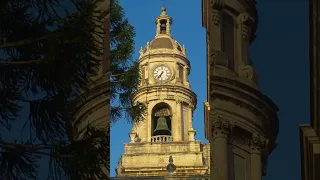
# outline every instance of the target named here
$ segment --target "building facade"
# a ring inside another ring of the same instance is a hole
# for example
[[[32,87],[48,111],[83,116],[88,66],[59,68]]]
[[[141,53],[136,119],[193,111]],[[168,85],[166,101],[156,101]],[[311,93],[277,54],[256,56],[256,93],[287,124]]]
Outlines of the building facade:
[[[210,166],[209,145],[201,143],[194,138],[196,133],[192,125],[192,117],[197,104],[197,99],[196,94],[192,92],[188,77],[190,70],[190,63],[186,56],[186,48],[178,43],[171,35],[171,30],[172,18],[166,14],[166,7],[162,7],[162,13],[155,19],[156,27],[156,34],[153,40],[140,50],[140,54],[139,63],[141,71],[141,82],[132,100],[135,103],[144,103],[147,107],[147,111],[142,121],[133,125],[132,131],[129,134],[130,138],[130,142],[124,145],[124,153],[121,157],[116,172],[118,176],[112,179],[195,179],[209,180]]]
[[[207,102],[204,103],[205,107],[205,134],[210,143],[210,157],[211,161],[210,170],[210,179],[215,180],[261,180],[266,173],[268,157],[276,147],[276,138],[278,134],[279,124],[277,114],[277,106],[267,97],[260,92],[258,85],[258,75],[249,56],[249,46],[254,41],[258,18],[254,0],[202,0],[202,23],[204,28],[206,28],[207,48]]]
[[[110,33],[109,29],[110,23],[110,0],[102,0],[97,7],[97,10],[105,11],[106,12],[103,17],[94,17],[95,19],[102,18],[95,21],[97,24],[97,31],[106,35],[101,37],[95,36],[96,40],[100,42],[97,45],[101,51],[105,51],[104,56],[96,57],[96,58],[101,60],[100,65],[95,76],[91,76],[92,81],[87,90],[83,92],[76,102],[76,106],[74,110],[74,120],[72,126],[72,132],[69,136],[70,139],[77,139],[81,138],[86,131],[88,125],[98,128],[106,128],[110,126],[110,87],[109,82],[110,76],[108,75],[110,63]],[[104,50],[108,48],[108,51]]]
[[[319,18],[320,20],[319,12],[320,14],[320,3],[316,0],[309,0],[309,41],[309,45],[310,79],[310,98],[311,116],[310,125],[300,125],[300,139],[301,161],[301,174],[302,180],[316,180],[320,179],[320,120],[320,114],[319,107],[320,97],[319,93],[320,85],[319,86],[320,78],[319,70],[320,66],[320,58],[319,54],[320,48],[319,44],[320,42],[319,30],[320,23]]]

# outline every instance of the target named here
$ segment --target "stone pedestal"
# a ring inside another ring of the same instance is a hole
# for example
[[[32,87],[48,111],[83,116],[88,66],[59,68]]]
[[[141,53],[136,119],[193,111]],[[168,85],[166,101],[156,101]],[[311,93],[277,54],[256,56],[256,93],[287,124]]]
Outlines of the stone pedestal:
[[[195,138],[196,132],[194,129],[190,129],[188,132],[189,137],[189,141],[194,141],[195,140],[194,136]]]
[[[130,143],[134,143],[135,141],[135,140],[137,133],[129,133],[130,141],[131,139]]]

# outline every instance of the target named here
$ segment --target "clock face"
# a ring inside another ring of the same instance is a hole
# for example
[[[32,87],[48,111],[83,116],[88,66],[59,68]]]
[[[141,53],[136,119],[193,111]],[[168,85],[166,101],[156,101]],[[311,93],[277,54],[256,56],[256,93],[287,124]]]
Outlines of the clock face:
[[[153,72],[153,75],[156,80],[161,81],[165,81],[169,79],[171,75],[171,72],[169,68],[165,66],[159,66],[155,68]]]

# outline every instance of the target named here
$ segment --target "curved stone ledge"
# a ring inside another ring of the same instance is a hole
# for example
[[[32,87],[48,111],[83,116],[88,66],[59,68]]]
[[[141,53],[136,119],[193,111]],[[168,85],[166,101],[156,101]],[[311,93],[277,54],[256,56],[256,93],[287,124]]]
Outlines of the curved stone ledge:
[[[185,56],[177,54],[169,53],[154,53],[156,54],[151,54],[145,55],[138,60],[139,63],[141,63],[146,60],[158,57],[171,57],[180,59],[187,63],[187,64],[190,68],[190,62]]]
[[[102,119],[110,113],[110,105],[109,98],[110,100],[108,81],[104,81],[94,86],[84,93],[76,100],[75,104],[72,126],[75,130],[74,134],[73,136],[77,138],[84,133],[86,126],[90,124],[92,126],[98,127],[102,127],[106,126],[109,122],[107,122],[107,118]],[[97,112],[100,114],[93,114]],[[102,108],[105,111],[101,111]]]
[[[135,102],[139,101],[141,98],[148,102],[154,100],[159,100],[159,91],[160,93],[162,92],[166,94],[166,99],[173,99],[180,98],[180,100],[184,100],[187,102],[185,103],[193,104],[195,107],[197,103],[197,98],[196,94],[189,89],[183,86],[178,86],[175,84],[172,85],[168,84],[163,84],[160,88],[159,85],[151,85],[146,87],[142,87],[138,90],[136,91],[134,96],[132,100]]]
[[[278,134],[279,124],[277,114],[278,109],[276,105],[267,97],[257,90],[249,86],[243,84],[236,81],[224,78],[213,76],[213,80],[211,82],[211,97],[213,98],[210,102],[219,101],[231,102],[234,105],[230,105],[230,107],[219,107],[216,105],[209,105],[215,109],[220,109],[228,111],[237,114],[241,114],[235,110],[236,106],[242,108],[242,111],[248,111],[253,115],[250,117],[246,117],[251,120],[245,123],[257,126],[259,123],[267,138],[274,142]]]

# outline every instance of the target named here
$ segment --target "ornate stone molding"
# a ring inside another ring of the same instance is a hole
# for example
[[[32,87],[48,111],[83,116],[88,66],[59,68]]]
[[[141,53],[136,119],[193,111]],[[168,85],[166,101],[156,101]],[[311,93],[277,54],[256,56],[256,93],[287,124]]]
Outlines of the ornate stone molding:
[[[224,0],[211,0],[211,7],[212,9],[221,10],[224,6]]]
[[[241,74],[240,75],[248,79],[253,80],[254,72],[254,70],[252,66],[250,65],[246,65],[244,66],[243,66],[241,70]]]
[[[229,121],[218,116],[214,119],[212,121],[211,131],[213,139],[214,138],[227,138],[231,132],[233,127],[233,124]]]
[[[253,134],[251,139],[248,143],[252,154],[261,154],[261,153],[265,147],[267,143],[267,139],[262,136],[259,136],[261,135],[254,133],[256,134]]]
[[[266,119],[263,121],[263,126],[267,128],[267,131],[274,135],[276,135],[278,131],[278,121],[277,114],[278,108],[269,98],[265,96],[258,90],[234,80],[219,77],[215,76],[211,76],[212,81],[210,84],[210,90],[211,88],[210,97],[211,97],[210,101],[212,101],[216,98],[227,100],[231,102],[249,110],[255,114],[259,117]]]
[[[212,21],[214,25],[219,25],[220,23],[220,12],[221,10],[224,6],[224,0],[211,0],[212,16]]]
[[[244,12],[245,13],[241,13],[238,17],[237,20],[240,26],[241,31],[241,35],[243,39],[247,39],[248,37],[248,28],[247,23],[250,17],[250,15],[248,13]]]
[[[215,25],[219,25],[220,23],[220,11],[216,10],[217,9],[212,9],[212,23]]]

